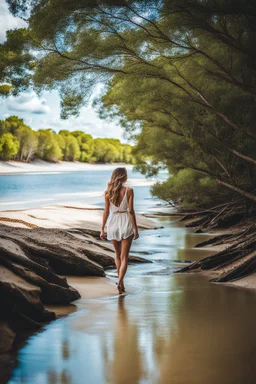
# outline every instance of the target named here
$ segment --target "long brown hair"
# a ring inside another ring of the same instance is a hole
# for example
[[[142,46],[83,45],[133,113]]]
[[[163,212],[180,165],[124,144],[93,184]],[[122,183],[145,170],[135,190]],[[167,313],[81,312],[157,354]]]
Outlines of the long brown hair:
[[[115,205],[118,205],[119,202],[120,192],[123,183],[127,181],[127,172],[126,168],[122,167],[119,167],[114,170],[108,183],[107,188],[105,192],[105,196]]]

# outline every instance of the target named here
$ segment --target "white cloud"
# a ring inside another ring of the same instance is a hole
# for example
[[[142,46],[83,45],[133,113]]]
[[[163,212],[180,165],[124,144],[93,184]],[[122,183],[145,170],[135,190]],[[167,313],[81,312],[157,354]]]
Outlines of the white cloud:
[[[57,132],[60,130],[67,130],[71,131],[80,130],[90,134],[95,138],[100,137],[117,138],[123,140],[121,127],[119,126],[117,122],[108,122],[99,118],[95,110],[90,106],[81,109],[79,117],[71,117],[66,120],[61,120],[57,111],[53,114],[51,113],[41,118],[39,122],[37,119],[37,128],[51,128]]]
[[[71,131],[80,130],[90,134],[94,137],[100,137],[117,138],[123,141],[123,130],[117,122],[108,122],[105,120],[101,120],[91,105],[82,108],[79,117],[71,117],[67,120],[60,120],[60,99],[57,91],[42,92],[42,97],[38,97],[35,92],[26,92],[16,97],[11,96],[6,98],[0,98],[0,118],[2,119],[14,114],[23,119],[25,123],[34,129],[51,128],[57,132],[62,129],[66,129]],[[1,27],[0,34],[0,43],[6,39],[6,30],[11,29],[26,27],[26,23],[22,19],[14,17],[9,11],[5,0],[0,0],[0,23]],[[96,89],[95,94],[99,94],[100,87]]]
[[[50,108],[47,104],[47,100],[44,98],[39,98],[36,94],[35,92],[27,92],[17,96],[19,97],[10,96],[7,101],[7,106],[10,111],[27,112],[29,112],[35,114],[45,114],[49,112],[50,112]]]
[[[0,42],[2,42],[6,40],[6,31],[10,29],[12,29],[26,27],[26,22],[23,20],[17,17],[15,17],[9,12],[7,4],[4,0],[0,0],[0,23],[1,27],[0,32]]]

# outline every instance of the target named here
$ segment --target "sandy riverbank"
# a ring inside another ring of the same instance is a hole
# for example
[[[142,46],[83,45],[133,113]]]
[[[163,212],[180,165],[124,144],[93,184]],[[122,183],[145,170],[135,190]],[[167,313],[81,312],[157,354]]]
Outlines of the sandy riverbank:
[[[67,202],[66,204],[53,205],[40,208],[36,208],[19,210],[10,210],[0,211],[0,223],[17,227],[26,228],[35,228],[39,227],[46,228],[58,228],[62,229],[79,228],[87,229],[93,231],[100,231],[101,227],[102,217],[103,210],[97,207],[81,204],[76,204]],[[154,221],[145,217],[141,214],[137,214],[137,220],[139,228],[144,229],[152,229],[156,227]]]
[[[102,168],[102,164],[93,164],[78,162],[77,161],[73,162],[61,161],[57,163],[53,163],[40,160],[35,160],[35,161],[28,163],[19,162],[15,161],[9,161],[5,162],[0,160],[0,175],[5,175],[19,173],[33,173],[38,172],[42,173],[55,172],[62,172],[90,170],[100,168]],[[124,164],[114,163],[116,164],[104,164],[104,169],[112,169],[113,167],[124,166]],[[130,169],[133,165],[126,164],[125,166]]]

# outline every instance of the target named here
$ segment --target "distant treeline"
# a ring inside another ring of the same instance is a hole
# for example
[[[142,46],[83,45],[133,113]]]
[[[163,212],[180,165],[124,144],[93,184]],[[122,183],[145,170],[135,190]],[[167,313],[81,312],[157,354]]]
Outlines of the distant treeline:
[[[118,139],[99,138],[95,139],[89,134],[87,134],[82,131],[75,131],[71,132],[67,130],[62,130],[57,134],[51,129],[42,129],[35,131],[25,124],[24,121],[16,116],[11,116],[4,120],[0,120],[0,159],[5,161],[10,160],[15,160],[28,162],[34,158],[38,158],[48,161],[56,162],[60,160],[88,162],[119,162],[132,163],[133,159],[131,154],[132,146],[120,143]]]

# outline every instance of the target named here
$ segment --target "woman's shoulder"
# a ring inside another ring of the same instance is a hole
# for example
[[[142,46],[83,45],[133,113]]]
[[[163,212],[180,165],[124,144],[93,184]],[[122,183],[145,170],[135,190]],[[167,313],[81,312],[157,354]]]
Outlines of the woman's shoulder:
[[[126,187],[126,191],[128,195],[130,195],[134,193],[133,188],[129,187]]]

